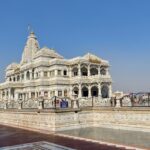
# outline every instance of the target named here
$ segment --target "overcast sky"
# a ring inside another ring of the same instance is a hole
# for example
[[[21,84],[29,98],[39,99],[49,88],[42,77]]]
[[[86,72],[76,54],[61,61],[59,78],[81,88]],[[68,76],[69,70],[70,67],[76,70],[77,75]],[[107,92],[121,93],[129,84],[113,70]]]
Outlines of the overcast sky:
[[[1,0],[0,3],[0,81],[4,81],[4,73],[6,66],[13,62],[19,62],[21,58],[22,53],[28,34],[28,24],[32,27],[39,41],[41,47],[45,46],[53,48],[66,58],[70,58],[83,55],[88,52],[93,53],[104,59],[109,60],[111,67],[111,73],[113,81],[113,90],[133,91],[150,91],[150,13],[150,0],[11,0]]]

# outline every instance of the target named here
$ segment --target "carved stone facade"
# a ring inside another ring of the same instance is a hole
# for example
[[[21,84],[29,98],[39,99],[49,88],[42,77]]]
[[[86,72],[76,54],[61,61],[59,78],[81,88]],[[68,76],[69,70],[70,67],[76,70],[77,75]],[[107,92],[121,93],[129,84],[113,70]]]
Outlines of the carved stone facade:
[[[6,69],[6,81],[0,84],[0,100],[13,100],[17,101],[20,99],[24,100],[35,99],[41,96],[50,97],[56,96],[63,97],[68,97],[73,98],[75,94],[79,99],[84,97],[85,98],[97,97],[98,99],[103,100],[110,99],[112,92],[112,81],[111,77],[109,73],[109,62],[89,53],[82,57],[78,57],[70,59],[65,59],[59,54],[54,50],[46,47],[40,48],[35,34],[31,32],[27,40],[25,47],[23,51],[22,58],[21,62],[19,64],[15,63],[10,64]]]

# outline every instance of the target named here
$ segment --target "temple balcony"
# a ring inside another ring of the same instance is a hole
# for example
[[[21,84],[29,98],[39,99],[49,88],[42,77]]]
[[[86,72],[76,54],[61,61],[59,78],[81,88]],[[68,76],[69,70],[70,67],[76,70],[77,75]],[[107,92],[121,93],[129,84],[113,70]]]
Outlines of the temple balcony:
[[[100,75],[86,76],[75,76],[70,79],[71,80],[71,84],[79,83],[80,82],[84,83],[99,82],[99,81],[104,82],[112,82],[111,76],[109,74],[107,75]]]

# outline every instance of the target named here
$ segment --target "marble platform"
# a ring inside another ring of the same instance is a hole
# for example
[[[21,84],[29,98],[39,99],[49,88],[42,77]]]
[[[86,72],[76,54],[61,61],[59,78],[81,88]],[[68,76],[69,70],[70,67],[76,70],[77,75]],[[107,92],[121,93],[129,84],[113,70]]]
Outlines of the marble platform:
[[[24,144],[17,145],[13,146],[9,146],[0,148],[0,150],[74,150],[74,149],[63,146],[49,142],[41,141],[40,142],[36,142]]]

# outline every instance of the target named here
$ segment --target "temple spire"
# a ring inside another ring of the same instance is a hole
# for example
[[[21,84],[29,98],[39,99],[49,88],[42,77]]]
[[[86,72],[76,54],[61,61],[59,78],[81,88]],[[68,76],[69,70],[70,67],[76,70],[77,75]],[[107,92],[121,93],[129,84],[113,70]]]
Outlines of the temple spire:
[[[27,41],[23,51],[21,63],[25,63],[30,62],[32,61],[37,51],[40,49],[39,44],[35,35],[33,31],[31,31],[27,39]]]

